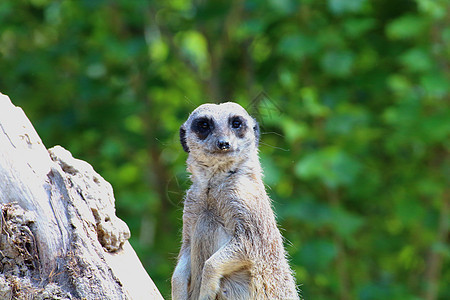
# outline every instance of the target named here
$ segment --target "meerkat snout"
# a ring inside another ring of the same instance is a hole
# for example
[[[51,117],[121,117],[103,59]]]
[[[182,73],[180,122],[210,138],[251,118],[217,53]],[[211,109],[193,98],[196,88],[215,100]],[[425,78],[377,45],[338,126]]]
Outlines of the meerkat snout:
[[[217,148],[218,146],[219,150],[226,151],[230,150],[230,146],[231,147],[229,142],[225,140],[221,139],[217,141]]]

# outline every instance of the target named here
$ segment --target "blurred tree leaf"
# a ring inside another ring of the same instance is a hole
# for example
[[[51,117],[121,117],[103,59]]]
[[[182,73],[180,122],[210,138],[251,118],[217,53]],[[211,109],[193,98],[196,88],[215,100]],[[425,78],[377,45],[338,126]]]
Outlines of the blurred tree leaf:
[[[347,238],[349,238],[354,235],[357,230],[361,228],[364,223],[363,218],[357,215],[348,212],[340,208],[334,208],[332,212],[331,224],[340,236]]]
[[[320,44],[312,37],[307,36],[299,34],[291,35],[284,36],[278,45],[278,50],[280,54],[285,55],[295,60],[300,60],[305,57],[312,54],[316,53],[320,48]]]
[[[336,14],[341,14],[349,12],[357,12],[361,11],[366,1],[367,0],[356,0],[352,1],[338,0],[328,0],[328,5],[331,11]]]
[[[295,169],[296,174],[301,178],[308,179],[317,179],[323,182],[327,187],[334,188],[344,185],[351,185],[360,171],[361,167],[358,161],[339,149],[334,147],[328,147],[310,154],[304,157],[296,164]]]
[[[307,268],[314,270],[322,270],[327,269],[332,262],[336,258],[337,252],[335,244],[331,241],[322,239],[318,239],[303,245],[298,255],[297,259],[299,259],[300,263]]]
[[[353,38],[357,38],[363,35],[374,28],[375,28],[376,24],[376,20],[371,18],[348,18],[343,25],[343,26],[348,35]]]
[[[422,34],[427,27],[426,20],[416,15],[405,15],[400,18],[396,19],[389,24],[386,30],[388,37],[394,40],[399,39],[406,39],[418,37]]]
[[[414,71],[421,72],[428,71],[432,68],[433,64],[428,52],[423,49],[418,48],[414,48],[407,51],[401,55],[400,60],[404,67],[408,68],[409,70]]]
[[[324,71],[330,75],[338,77],[345,77],[350,75],[351,73],[354,60],[354,56],[351,52],[347,51],[327,51],[321,61],[321,65]]]

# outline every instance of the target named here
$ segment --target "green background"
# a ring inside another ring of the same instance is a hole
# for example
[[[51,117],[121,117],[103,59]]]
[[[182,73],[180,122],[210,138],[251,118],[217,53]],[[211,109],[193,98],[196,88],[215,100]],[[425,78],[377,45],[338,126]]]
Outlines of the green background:
[[[131,1],[127,0],[101,1],[1,0],[0,5],[0,90],[25,110],[47,147],[62,145],[76,157],[87,161],[114,186],[118,216],[127,222],[132,232],[131,242],[149,273],[164,296],[170,298],[170,280],[181,238],[182,197],[190,182],[184,167],[186,156],[178,142],[178,128],[195,107],[206,102],[237,101],[257,118],[262,128],[260,155],[267,185],[296,277],[306,299],[450,299],[449,225],[450,213],[450,108],[450,3],[446,0],[323,0]]]

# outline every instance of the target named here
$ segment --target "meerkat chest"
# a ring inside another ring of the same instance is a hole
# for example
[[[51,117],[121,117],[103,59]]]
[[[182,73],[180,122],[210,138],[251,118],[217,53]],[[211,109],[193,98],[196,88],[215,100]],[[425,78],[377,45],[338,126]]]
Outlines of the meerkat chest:
[[[221,217],[218,216],[214,211],[205,209],[199,214],[191,236],[191,247],[197,249],[198,251],[205,260],[213,254],[231,239],[231,235],[228,230],[227,230]]]
[[[188,210],[192,212],[192,219],[191,235],[192,246],[202,249],[206,258],[210,256],[230,240],[234,232],[235,220],[233,217],[235,209],[235,204],[232,188],[224,181],[211,181],[201,186],[197,185],[193,186],[188,194],[189,204]]]

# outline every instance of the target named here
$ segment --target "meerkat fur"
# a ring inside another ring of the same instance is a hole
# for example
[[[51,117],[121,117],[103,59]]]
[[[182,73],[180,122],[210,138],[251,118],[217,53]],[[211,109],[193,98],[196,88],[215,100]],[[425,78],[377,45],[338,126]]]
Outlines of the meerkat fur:
[[[183,218],[182,244],[177,263],[172,278],[172,300],[257,299],[299,299],[296,284],[287,260],[282,237],[276,223],[270,200],[265,190],[258,155],[259,125],[239,104],[229,102],[221,104],[203,104],[193,111],[180,129],[180,140],[184,150],[188,152],[187,169],[191,176],[192,185],[185,195]]]

